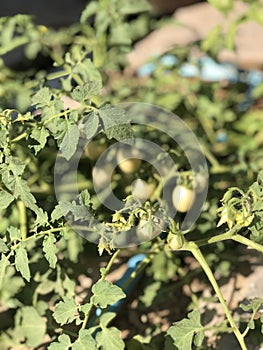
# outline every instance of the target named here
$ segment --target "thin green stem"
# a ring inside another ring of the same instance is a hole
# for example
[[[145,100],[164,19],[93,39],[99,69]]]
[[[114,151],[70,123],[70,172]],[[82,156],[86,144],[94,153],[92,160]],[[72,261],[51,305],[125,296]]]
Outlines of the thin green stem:
[[[185,242],[183,249],[190,251],[199,263],[206,274],[219,300],[224,310],[225,314],[238,341],[240,345],[242,350],[247,350],[247,347],[245,343],[244,339],[237,326],[225,301],[220,289],[214,276],[206,260],[198,246],[193,242]]]
[[[105,279],[111,268],[115,260],[119,254],[120,253],[120,249],[118,249],[112,256],[108,263],[107,262],[107,266],[103,271],[101,275],[101,277],[98,281],[98,282],[101,281],[105,280]]]
[[[85,317],[82,324],[81,329],[85,329],[90,316],[90,315],[92,308],[92,306],[87,313],[86,312]]]
[[[20,141],[22,139],[26,138],[28,134],[25,132],[21,134],[15,138],[11,140],[11,143],[14,143]]]
[[[18,202],[17,200],[17,205],[19,213],[20,229],[21,233],[21,237],[23,241],[27,239],[27,223],[26,208],[24,204],[20,199]]]
[[[237,235],[233,235],[232,239],[242,244],[246,245],[246,246],[256,250],[262,253],[263,253],[263,247],[262,245],[251,240],[239,234],[235,234]]]
[[[100,279],[97,282],[97,283],[101,281],[105,280],[105,279],[111,268],[115,260],[119,254],[120,253],[120,249],[118,249],[112,256],[109,261],[106,268],[103,270],[102,270]],[[87,323],[89,319],[92,308],[92,306],[87,313],[86,312],[85,317],[82,324],[81,328],[84,329],[86,328]],[[92,302],[92,297],[91,299],[91,304]]]

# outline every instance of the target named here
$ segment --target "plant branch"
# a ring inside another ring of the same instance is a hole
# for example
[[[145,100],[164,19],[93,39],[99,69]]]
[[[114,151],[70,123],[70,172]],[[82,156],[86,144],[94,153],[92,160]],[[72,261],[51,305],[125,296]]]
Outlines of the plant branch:
[[[193,242],[185,242],[185,243],[182,249],[190,251],[199,263],[206,274],[219,300],[223,308],[230,325],[231,325],[233,331],[240,345],[242,350],[247,350],[247,347],[245,343],[244,338],[240,332],[233,318],[219,287],[215,278],[205,258],[197,245]]]

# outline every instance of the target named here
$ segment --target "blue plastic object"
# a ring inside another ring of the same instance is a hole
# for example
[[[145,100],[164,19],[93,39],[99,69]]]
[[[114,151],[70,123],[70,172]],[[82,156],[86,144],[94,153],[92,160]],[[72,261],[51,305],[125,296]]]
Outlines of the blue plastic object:
[[[188,63],[184,63],[179,69],[179,73],[181,76],[189,78],[194,77],[199,77],[200,75],[200,73],[198,67],[192,64]]]
[[[228,138],[227,133],[223,130],[221,130],[217,132],[216,139],[217,142],[222,143],[226,142]]]
[[[150,62],[148,63],[147,63],[141,66],[137,71],[137,75],[140,77],[146,77],[151,75],[154,71],[156,67],[156,64],[155,64],[151,62]]]
[[[178,62],[178,58],[176,56],[169,54],[165,54],[167,55],[162,56],[160,60],[161,64],[167,67],[171,67],[176,65]]]
[[[203,57],[199,60],[201,68],[201,79],[205,81],[215,82],[218,81],[227,80],[233,83],[237,82],[239,79],[239,73],[237,68],[234,64],[228,63],[218,63],[211,58],[207,56],[206,56],[204,57]]]
[[[128,268],[124,274],[115,284],[122,288],[126,295],[128,297],[131,293],[134,287],[140,278],[141,278],[143,271],[142,271],[136,275],[136,277],[131,280],[129,284],[125,285],[126,283],[129,279],[132,274],[132,273],[136,271],[138,266],[146,257],[144,254],[137,254],[128,260],[127,265]],[[122,299],[117,302],[109,307],[106,312],[113,312],[117,314],[121,306],[125,301],[125,299]],[[97,317],[98,317],[102,314],[102,310],[101,308],[97,308],[95,314],[95,315],[88,323],[89,327],[93,326],[96,321]]]

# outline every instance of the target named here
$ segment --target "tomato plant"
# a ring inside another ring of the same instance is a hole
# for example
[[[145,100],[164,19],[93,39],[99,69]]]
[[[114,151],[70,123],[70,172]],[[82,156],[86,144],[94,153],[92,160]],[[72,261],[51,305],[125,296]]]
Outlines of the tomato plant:
[[[202,76],[185,76],[185,66],[198,72],[209,59],[198,60],[193,54],[198,51],[216,57],[217,51],[224,46],[224,36],[228,37],[228,50],[232,47],[235,33],[242,22],[254,20],[261,24],[262,7],[257,0],[246,1],[249,11],[232,23],[230,30],[221,34],[219,26],[203,41],[185,47],[171,49],[168,56],[154,56],[146,69],[130,74],[126,56],[140,39],[167,21],[155,17],[147,1],[101,0],[88,2],[78,22],[68,28],[54,29],[35,24],[31,16],[21,15],[0,18],[0,277],[1,349],[35,349],[146,350],[150,349],[181,350],[219,348],[228,333],[242,350],[262,347],[263,297],[258,289],[253,297],[243,292],[234,302],[224,294],[233,276],[237,279],[243,277],[243,285],[257,284],[258,279],[248,282],[248,275],[252,276],[263,252],[263,219],[262,84],[248,83],[249,72],[234,70],[241,78],[234,81],[202,80]],[[24,53],[20,71],[11,65],[8,58],[20,48]],[[211,4],[228,15],[235,2],[212,0]],[[37,66],[42,59],[47,65]],[[247,102],[248,93],[254,100]],[[218,302],[224,312],[218,311]]]

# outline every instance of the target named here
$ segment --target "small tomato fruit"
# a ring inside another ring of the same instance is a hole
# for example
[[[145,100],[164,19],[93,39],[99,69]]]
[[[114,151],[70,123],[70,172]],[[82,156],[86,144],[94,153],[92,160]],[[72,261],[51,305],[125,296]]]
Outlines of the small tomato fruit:
[[[117,162],[119,167],[122,172],[127,174],[131,174],[138,170],[140,168],[141,164],[141,159],[138,159],[139,155],[139,154],[138,150],[129,150],[119,149],[117,153]]]
[[[88,143],[88,144],[85,148],[85,154],[89,159],[93,161],[98,159],[103,152],[104,152],[107,147],[106,144],[101,144],[94,141],[92,141]]]
[[[132,183],[131,187],[133,196],[137,198],[141,201],[144,202],[149,198],[150,198],[154,191],[156,187],[155,183],[148,183],[145,181],[141,179],[137,179]]]
[[[191,207],[193,204],[195,199],[195,195],[194,191],[182,185],[178,185],[173,189],[172,196],[172,201],[174,206],[176,210],[183,213],[188,211]]]

